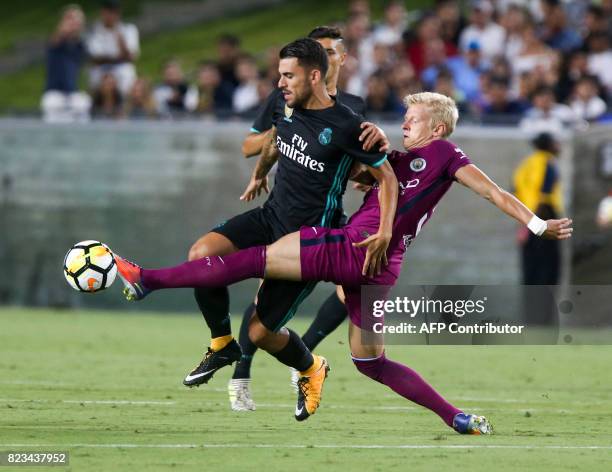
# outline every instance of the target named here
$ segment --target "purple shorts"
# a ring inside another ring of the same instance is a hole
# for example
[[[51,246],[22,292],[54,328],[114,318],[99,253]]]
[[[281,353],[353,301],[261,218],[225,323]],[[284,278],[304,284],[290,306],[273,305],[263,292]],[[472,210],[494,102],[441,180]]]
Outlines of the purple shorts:
[[[361,287],[365,285],[371,285],[394,286],[400,268],[392,262],[378,275],[374,277],[368,277],[361,274],[365,259],[366,247],[354,247],[353,243],[362,241],[369,236],[355,228],[348,226],[340,229],[334,229],[318,227],[301,227],[300,232],[300,256],[302,275],[302,281],[327,281],[343,286],[346,297],[346,305],[351,321],[358,326],[362,326],[361,313]]]

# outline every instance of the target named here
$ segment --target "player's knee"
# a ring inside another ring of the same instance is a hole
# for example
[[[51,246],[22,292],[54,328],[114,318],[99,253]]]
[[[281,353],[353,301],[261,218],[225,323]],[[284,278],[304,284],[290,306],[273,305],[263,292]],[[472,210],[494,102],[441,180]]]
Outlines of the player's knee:
[[[249,324],[249,328],[248,333],[250,341],[257,346],[261,348],[265,348],[266,340],[268,334],[268,330],[260,322],[256,321],[252,318]]]
[[[352,358],[354,364],[359,372],[379,382],[382,382],[381,378],[383,369],[386,359],[384,353],[379,356],[380,357],[360,359],[362,358]]]
[[[191,247],[188,253],[188,260],[191,261],[198,260],[207,255],[208,251],[206,244],[202,244],[199,242],[195,242]]]

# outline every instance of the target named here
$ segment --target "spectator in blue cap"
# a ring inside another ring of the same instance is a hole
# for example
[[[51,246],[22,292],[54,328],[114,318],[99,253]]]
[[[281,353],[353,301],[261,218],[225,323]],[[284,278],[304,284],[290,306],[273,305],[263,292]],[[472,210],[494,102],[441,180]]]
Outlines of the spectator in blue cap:
[[[444,43],[440,38],[429,42],[427,46],[427,57],[437,62],[426,68],[422,75],[421,79],[429,90],[433,89],[436,79],[442,68],[448,69],[454,78],[454,83],[457,88],[465,97],[467,101],[472,102],[478,99],[480,95],[479,78],[482,72],[486,70],[487,66],[481,58],[481,49],[478,41],[471,41],[462,55],[448,58],[444,57]]]

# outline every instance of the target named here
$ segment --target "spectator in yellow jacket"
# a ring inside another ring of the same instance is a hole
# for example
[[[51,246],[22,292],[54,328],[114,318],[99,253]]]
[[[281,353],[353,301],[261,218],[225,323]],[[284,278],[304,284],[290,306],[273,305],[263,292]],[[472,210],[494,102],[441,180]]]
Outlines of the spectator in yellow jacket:
[[[542,219],[558,218],[563,212],[561,188],[557,159],[560,149],[559,143],[551,133],[540,133],[532,142],[535,151],[521,162],[514,174],[513,181],[514,194],[521,201],[533,212]],[[522,251],[522,262],[523,284],[528,285],[555,285],[559,282],[560,272],[560,250],[558,242],[534,238],[525,233],[519,233],[519,241]]]

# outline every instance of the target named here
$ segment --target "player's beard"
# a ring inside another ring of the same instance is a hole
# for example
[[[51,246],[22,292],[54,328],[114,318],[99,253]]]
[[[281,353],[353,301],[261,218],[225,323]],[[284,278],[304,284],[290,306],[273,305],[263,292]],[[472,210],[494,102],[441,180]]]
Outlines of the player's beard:
[[[310,84],[306,83],[300,93],[294,91],[294,96],[295,98],[294,103],[290,106],[293,108],[303,108],[304,106],[312,96],[312,88]]]

